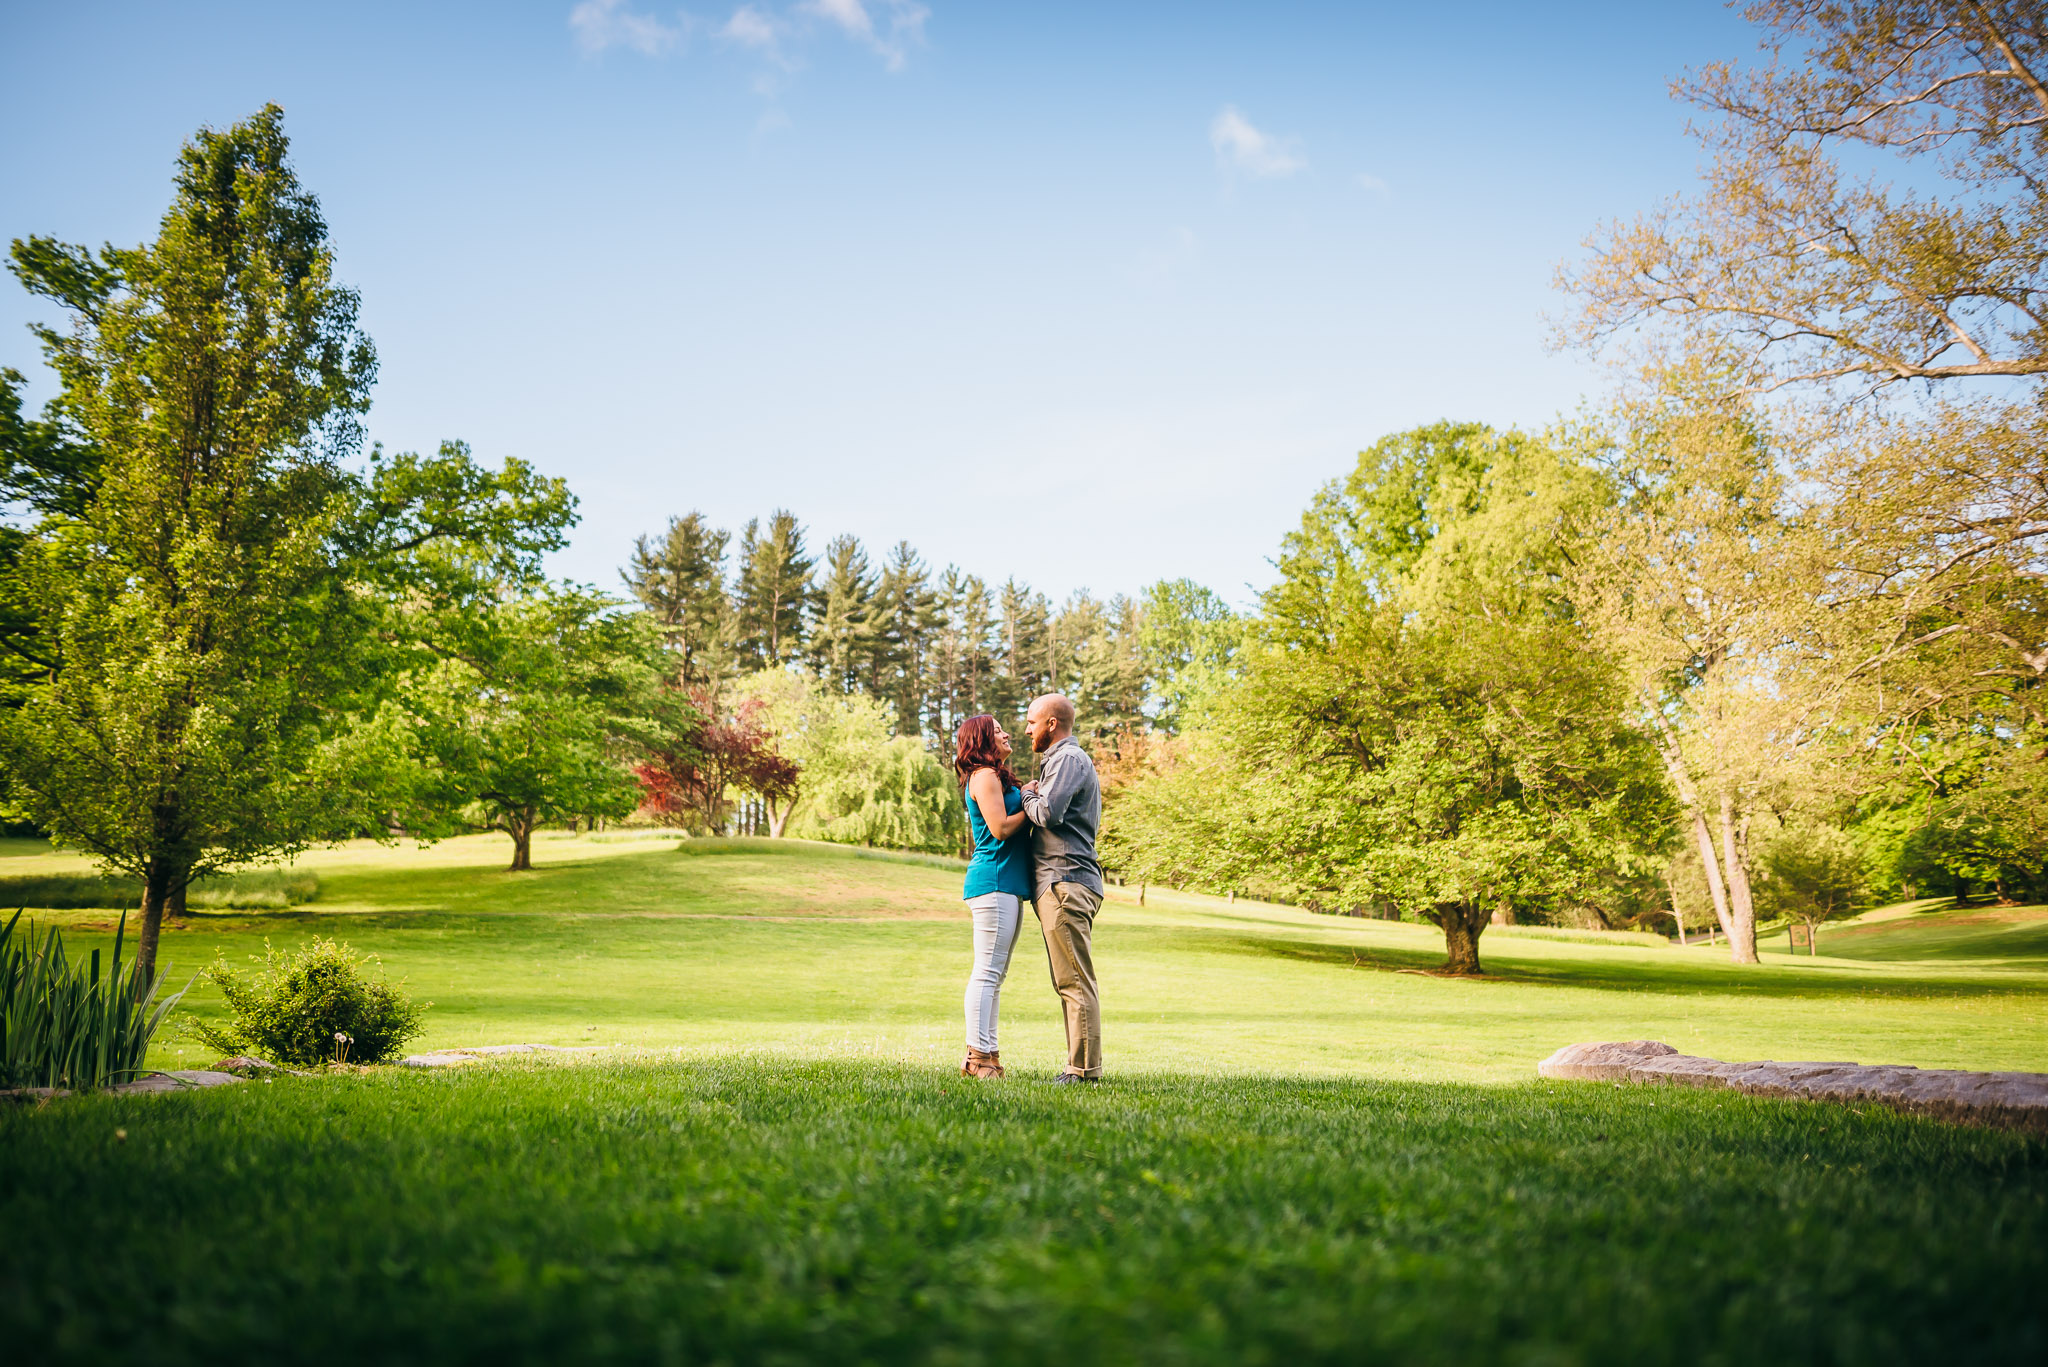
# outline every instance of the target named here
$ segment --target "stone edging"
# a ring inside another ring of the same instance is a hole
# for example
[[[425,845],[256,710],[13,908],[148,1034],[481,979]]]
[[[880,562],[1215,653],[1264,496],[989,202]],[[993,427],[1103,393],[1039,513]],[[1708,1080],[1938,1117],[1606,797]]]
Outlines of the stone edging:
[[[1927,1069],[1901,1065],[1869,1066],[1846,1062],[1727,1062],[1682,1054],[1661,1042],[1637,1041],[1564,1046],[1538,1065],[1537,1073],[1544,1078],[1726,1088],[1754,1095],[1882,1105],[1904,1112],[1952,1122],[1986,1125],[2048,1135],[2048,1074]]]
[[[232,1073],[208,1069],[156,1072],[129,1082],[98,1089],[103,1094],[164,1093],[238,1083],[246,1079]],[[0,1100],[41,1101],[74,1094],[70,1089],[33,1087],[0,1091]]]

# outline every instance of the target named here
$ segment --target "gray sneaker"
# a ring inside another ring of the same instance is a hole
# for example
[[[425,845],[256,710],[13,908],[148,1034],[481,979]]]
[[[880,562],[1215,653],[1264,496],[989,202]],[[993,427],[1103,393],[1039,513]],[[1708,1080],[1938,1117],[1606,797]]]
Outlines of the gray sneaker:
[[[1069,1072],[1063,1072],[1051,1080],[1051,1085],[1078,1084],[1097,1084],[1101,1083],[1101,1078]]]

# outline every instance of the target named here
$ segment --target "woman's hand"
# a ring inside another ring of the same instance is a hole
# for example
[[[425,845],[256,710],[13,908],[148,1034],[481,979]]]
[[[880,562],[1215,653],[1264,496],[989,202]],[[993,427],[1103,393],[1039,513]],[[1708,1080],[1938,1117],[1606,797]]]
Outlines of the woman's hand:
[[[1012,814],[1006,812],[1000,779],[993,769],[983,768],[972,773],[968,782],[968,796],[976,802],[991,833],[999,840],[1007,840],[1023,826],[1026,820],[1022,811]]]

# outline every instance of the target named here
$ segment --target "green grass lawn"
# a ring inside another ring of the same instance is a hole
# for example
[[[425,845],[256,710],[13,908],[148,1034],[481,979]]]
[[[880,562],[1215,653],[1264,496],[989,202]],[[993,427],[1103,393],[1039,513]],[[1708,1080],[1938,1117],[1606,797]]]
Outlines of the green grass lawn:
[[[1442,962],[1441,937],[1431,926],[1319,916],[1287,908],[1152,890],[1140,909],[1132,889],[1112,889],[1096,935],[1110,1070],[1510,1082],[1529,1078],[1537,1061],[1564,1043],[1655,1037],[1686,1051],[1724,1058],[1834,1059],[2048,1072],[2048,910],[1887,913],[1824,931],[1820,958],[1767,951],[1762,967],[1734,968],[1722,947],[1588,942],[1541,931],[1492,930],[1482,940],[1485,981],[1447,980],[1419,972]],[[896,1061],[939,1067],[957,1060],[968,935],[956,871],[917,861],[786,842],[705,842],[695,845],[583,838],[539,841],[532,873],[506,873],[503,838],[473,837],[418,850],[363,844],[306,856],[321,888],[316,902],[276,912],[203,912],[165,935],[162,954],[179,986],[218,953],[239,964],[264,946],[331,934],[379,955],[387,971],[433,1005],[419,1048],[527,1041]],[[1005,996],[1004,1060],[1033,1069],[1057,1065],[1061,1029],[1035,928],[1026,927]],[[84,868],[83,861],[25,842],[0,846],[0,879]],[[113,919],[106,911],[40,912],[86,946],[110,944]],[[154,1066],[191,1066],[212,1056],[172,1030],[151,1055]],[[187,999],[192,1015],[218,1011],[218,997],[203,983]]]
[[[1428,977],[1442,950],[1433,929],[1169,893],[1114,890],[1097,933],[1111,1083],[1095,1090],[1047,1089],[1061,1035],[1035,932],[1027,929],[1005,997],[1005,1084],[954,1079],[968,939],[955,870],[792,844],[546,840],[533,873],[504,873],[505,842],[475,838],[419,851],[362,846],[308,855],[319,898],[292,910],[204,913],[164,938],[179,972],[325,933],[372,951],[433,1006],[421,1047],[521,1041],[619,1046],[579,1060],[289,1079],[175,1097],[92,1097],[0,1110],[0,1333],[27,1361],[1354,1362],[2030,1361],[2048,1354],[2048,1142],[1867,1111],[1699,1092],[1536,1082],[1534,1062],[1565,1042],[1647,1037],[1723,1058],[1815,1058],[2048,1071],[2044,911],[1887,912],[1823,932],[1823,952],[1734,969],[1722,950],[1493,930],[1482,941],[1486,981]],[[80,861],[25,843],[0,847],[0,877],[77,872]],[[84,947],[111,938],[106,912],[46,912]],[[169,1067],[211,1061],[195,1043],[166,1038],[152,1060]]]

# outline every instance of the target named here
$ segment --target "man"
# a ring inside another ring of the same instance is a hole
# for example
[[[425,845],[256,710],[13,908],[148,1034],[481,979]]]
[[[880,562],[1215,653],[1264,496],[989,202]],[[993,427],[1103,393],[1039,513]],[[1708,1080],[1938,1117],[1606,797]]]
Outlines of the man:
[[[1090,947],[1093,919],[1102,902],[1102,880],[1094,848],[1101,814],[1100,782],[1091,760],[1073,738],[1074,706],[1065,696],[1050,693],[1033,700],[1026,714],[1026,727],[1035,752],[1041,756],[1039,778],[1024,787],[1023,810],[1033,829],[1034,906],[1043,930],[1053,985],[1063,1002],[1068,1058],[1056,1084],[1100,1082],[1102,1069],[1099,1000]]]

